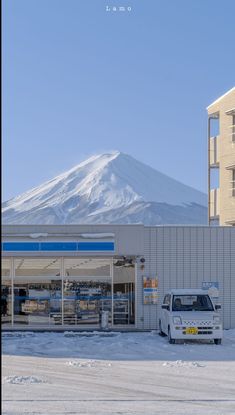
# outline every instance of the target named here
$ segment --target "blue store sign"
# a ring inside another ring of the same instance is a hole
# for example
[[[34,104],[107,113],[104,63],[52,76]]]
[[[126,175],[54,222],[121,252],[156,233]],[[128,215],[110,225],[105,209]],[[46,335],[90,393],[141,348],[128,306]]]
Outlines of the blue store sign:
[[[2,242],[2,251],[23,252],[27,252],[64,251],[74,251],[85,252],[83,251],[92,252],[112,252],[115,250],[115,246],[114,242],[106,242],[102,241],[102,242],[97,241],[93,242],[92,241],[88,242]]]

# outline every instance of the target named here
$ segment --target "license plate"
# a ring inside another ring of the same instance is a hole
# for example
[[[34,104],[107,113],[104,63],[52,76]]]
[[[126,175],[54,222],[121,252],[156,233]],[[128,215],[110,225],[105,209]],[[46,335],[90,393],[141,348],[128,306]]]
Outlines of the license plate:
[[[198,334],[198,328],[193,327],[190,327],[186,328],[186,334],[190,334],[194,335]]]

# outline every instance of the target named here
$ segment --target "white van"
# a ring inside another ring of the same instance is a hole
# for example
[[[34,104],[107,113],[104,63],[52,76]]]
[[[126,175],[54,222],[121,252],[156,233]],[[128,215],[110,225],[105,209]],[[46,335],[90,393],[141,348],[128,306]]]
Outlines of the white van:
[[[165,296],[161,308],[161,313],[159,323],[159,331],[160,335],[167,335],[169,343],[174,343],[178,339],[185,339],[190,340],[203,339],[214,340],[214,344],[221,344],[222,338],[222,325],[219,313],[216,311],[222,307],[219,305],[214,305],[207,291],[203,290],[185,289],[177,289],[169,291]]]

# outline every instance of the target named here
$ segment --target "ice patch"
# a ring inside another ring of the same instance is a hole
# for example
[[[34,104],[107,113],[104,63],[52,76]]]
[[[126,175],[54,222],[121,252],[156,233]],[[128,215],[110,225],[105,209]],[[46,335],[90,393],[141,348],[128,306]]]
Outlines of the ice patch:
[[[204,367],[206,366],[202,364],[194,361],[192,362],[180,360],[176,360],[178,361],[166,362],[164,362],[163,365],[165,367],[182,367],[191,368]]]
[[[64,332],[64,336],[67,337],[92,337],[96,336],[103,337],[114,337],[119,335],[121,333],[111,332],[105,332],[97,331],[93,331],[91,332]]]
[[[107,363],[94,360],[83,361],[73,360],[75,361],[70,361],[66,362],[66,365],[74,367],[83,368],[89,368],[106,367],[111,367],[112,365],[111,363]]]
[[[25,385],[30,384],[36,384],[43,383],[43,381],[42,379],[35,376],[8,376],[4,378],[4,383],[17,384]]]

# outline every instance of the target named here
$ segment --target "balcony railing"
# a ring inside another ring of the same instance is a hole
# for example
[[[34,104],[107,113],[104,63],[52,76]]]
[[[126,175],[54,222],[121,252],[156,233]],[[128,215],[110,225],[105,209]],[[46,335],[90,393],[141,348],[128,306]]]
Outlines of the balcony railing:
[[[210,140],[210,166],[213,167],[218,167],[219,163],[219,136],[215,136],[217,137],[211,137]]]

